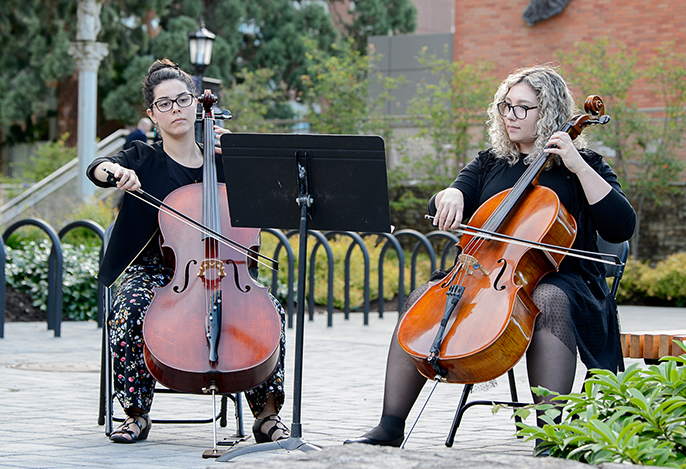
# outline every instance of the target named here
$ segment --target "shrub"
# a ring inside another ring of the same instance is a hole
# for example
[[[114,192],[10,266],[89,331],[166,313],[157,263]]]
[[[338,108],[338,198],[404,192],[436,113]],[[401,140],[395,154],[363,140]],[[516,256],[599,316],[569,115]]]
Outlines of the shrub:
[[[89,247],[84,245],[78,245],[62,244],[64,265],[63,276],[63,316],[73,320],[80,320],[97,319],[97,277],[99,253],[100,246]],[[33,306],[38,307],[43,311],[47,311],[48,279],[48,260],[52,244],[47,239],[41,242],[31,241],[21,243],[18,249],[6,247],[6,282],[17,290],[27,293],[33,300]]]
[[[552,397],[557,404],[542,404],[535,407],[546,412],[542,419],[547,423],[541,428],[518,422],[519,434],[530,439],[538,438],[543,442],[537,446],[536,452],[550,450],[550,456],[576,460],[595,465],[606,462],[686,468],[686,368],[680,365],[686,364],[686,354],[679,357],[667,357],[658,365],[650,366],[647,370],[639,368],[638,364],[632,364],[627,370],[616,375],[606,370],[591,370],[592,374],[584,383],[583,392]],[[562,402],[562,413],[566,415],[562,423],[555,423],[553,419],[560,415],[559,402]],[[526,418],[530,409],[520,409],[514,414]],[[541,388],[534,388],[539,395],[555,394]]]
[[[72,220],[89,220],[95,222],[105,229],[115,220],[116,213],[109,204],[99,200],[94,199],[88,203],[82,204],[78,206],[72,216]],[[70,231],[63,237],[62,241],[70,244],[77,245],[83,244],[92,247],[100,247],[102,243],[101,238],[88,228],[77,228]],[[65,220],[64,227],[68,224]]]
[[[618,304],[640,302],[640,300],[647,296],[647,292],[642,280],[645,273],[652,269],[644,262],[628,260],[626,264],[624,273],[620,283],[617,295]]]
[[[334,283],[333,287],[334,307],[342,310],[345,306],[345,258],[352,240],[349,236],[338,235],[329,241],[334,259]],[[362,307],[364,302],[364,260],[360,247],[355,245],[351,254],[350,263],[350,306],[352,310]],[[369,254],[369,278],[370,300],[379,299],[378,279],[378,263],[383,243],[382,238],[371,236],[363,239]],[[326,305],[328,292],[328,262],[324,248],[319,246],[315,261],[315,304]],[[391,248],[386,254],[384,261],[384,300],[392,300],[398,293],[398,262],[396,252]],[[286,253],[282,248],[279,260],[282,271],[278,274],[279,284],[277,293],[272,292],[281,301],[285,301],[287,293]],[[278,244],[276,238],[267,234],[263,234],[261,253],[270,256]],[[424,279],[429,278],[430,268],[428,256],[419,256],[417,278]],[[410,293],[410,277],[409,254],[406,252],[404,279],[406,295]],[[297,257],[299,246],[298,236],[292,236],[289,241],[294,253]],[[271,285],[271,273],[264,274],[261,268],[261,283]],[[308,262],[316,241],[313,237],[308,240]],[[294,278],[297,280],[298,263],[296,258]]]
[[[657,263],[653,269],[645,263],[637,261],[629,261],[626,266],[624,275],[621,282],[617,297],[619,303],[633,303],[656,302],[682,307],[686,304],[686,253],[676,253]]]

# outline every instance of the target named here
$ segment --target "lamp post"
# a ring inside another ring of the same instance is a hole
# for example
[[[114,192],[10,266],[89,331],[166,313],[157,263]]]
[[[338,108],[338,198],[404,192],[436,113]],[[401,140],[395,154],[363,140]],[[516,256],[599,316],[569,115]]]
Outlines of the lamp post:
[[[197,95],[200,96],[204,93],[203,84],[203,73],[206,67],[211,63],[211,59],[213,46],[213,42],[216,36],[205,28],[204,18],[200,21],[200,29],[192,33],[188,34],[190,58],[190,62],[194,66],[196,74],[196,85]],[[196,122],[195,129],[195,137],[197,142],[203,142],[202,125]],[[198,107],[202,106],[199,102]]]
[[[211,63],[211,59],[213,46],[213,42],[216,36],[205,28],[204,20],[201,20],[200,29],[192,33],[188,34],[189,41],[190,63],[195,67],[197,81],[196,86],[198,90],[198,95],[203,94],[203,73],[206,67]]]

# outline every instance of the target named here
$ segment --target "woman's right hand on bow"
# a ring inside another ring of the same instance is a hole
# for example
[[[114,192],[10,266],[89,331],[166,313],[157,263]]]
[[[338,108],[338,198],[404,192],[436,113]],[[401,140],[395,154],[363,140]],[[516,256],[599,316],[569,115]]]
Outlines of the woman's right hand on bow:
[[[437,210],[432,224],[442,230],[454,230],[458,228],[462,220],[464,203],[463,195],[461,191],[455,188],[447,188],[437,194],[435,199],[435,203]]]
[[[116,181],[116,187],[121,190],[134,191],[138,190],[141,186],[140,182],[136,173],[134,170],[123,167],[120,165],[115,163],[105,162],[98,166],[95,173],[97,178],[102,181],[107,181],[109,174],[106,170],[110,171]]]

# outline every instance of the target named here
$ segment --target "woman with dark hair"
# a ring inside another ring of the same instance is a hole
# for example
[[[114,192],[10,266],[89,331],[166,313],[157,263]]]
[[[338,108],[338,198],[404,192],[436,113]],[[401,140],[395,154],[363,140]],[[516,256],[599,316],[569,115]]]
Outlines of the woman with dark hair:
[[[632,236],[635,224],[635,213],[622,191],[615,174],[599,153],[584,148],[583,135],[573,141],[568,133],[557,131],[577,113],[571,93],[563,78],[551,66],[536,66],[514,72],[501,83],[488,110],[488,130],[492,148],[483,151],[462,170],[451,186],[435,194],[429,202],[428,211],[435,216],[433,224],[442,230],[454,230],[490,197],[513,186],[533,160],[544,151],[553,154],[551,162],[540,174],[539,183],[555,191],[563,206],[576,220],[578,229],[573,248],[597,252],[596,235],[612,243],[623,242]],[[534,289],[532,299],[541,312],[537,318],[531,343],[526,353],[528,378],[531,386],[540,386],[562,394],[571,393],[577,362],[577,349],[584,364],[589,368],[602,368],[616,371],[620,354],[619,330],[613,303],[610,298],[602,264],[567,256],[560,265],[559,271],[546,275]],[[396,328],[388,354],[383,407],[380,423],[361,437],[345,442],[400,446],[403,440],[405,421],[426,380],[417,370],[413,361],[398,343]],[[411,293],[403,308],[402,315],[434,283],[441,279],[446,273],[435,272],[429,282]],[[544,397],[533,395],[535,403],[543,401]]]
[[[151,427],[149,413],[152,403],[155,381],[148,371],[144,361],[142,328],[145,315],[156,289],[165,285],[171,280],[173,272],[164,266],[158,238],[159,231],[157,210],[132,196],[125,195],[100,267],[98,278],[108,287],[120,279],[113,298],[112,313],[108,319],[114,374],[115,393],[127,416],[126,421],[109,436],[113,442],[130,443],[146,439]],[[203,150],[195,141],[195,126],[197,102],[193,78],[168,59],[153,62],[143,82],[142,90],[148,115],[162,139],[151,144],[135,140],[130,148],[110,157],[97,158],[88,166],[87,175],[99,187],[110,187],[107,170],[112,173],[118,188],[125,191],[134,191],[141,188],[161,200],[177,188],[203,180]],[[256,388],[244,392],[255,420],[253,431],[257,443],[288,438],[288,430],[277,415],[284,402],[284,357],[285,351],[284,310],[272,296],[273,302],[281,316],[282,327],[280,348],[281,359],[273,375]],[[215,160],[219,182],[223,182],[222,160],[218,155]],[[217,134],[229,132],[219,126],[214,126]]]

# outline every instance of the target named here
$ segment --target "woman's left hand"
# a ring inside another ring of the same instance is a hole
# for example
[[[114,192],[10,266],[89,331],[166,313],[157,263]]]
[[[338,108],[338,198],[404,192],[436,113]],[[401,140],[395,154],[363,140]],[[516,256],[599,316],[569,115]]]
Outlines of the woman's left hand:
[[[222,152],[220,144],[220,139],[221,135],[229,133],[231,133],[229,129],[226,129],[218,125],[214,125],[215,137],[216,141],[215,142],[215,152],[218,154],[222,154]]]
[[[550,153],[559,155],[566,167],[573,173],[578,174],[589,167],[574,145],[570,136],[567,132],[558,131],[553,134],[548,142],[544,151]]]
[[[553,134],[547,144],[545,152],[551,153],[559,155],[566,167],[577,176],[581,184],[587,200],[589,204],[593,205],[603,199],[612,189],[609,183],[598,174],[581,156],[579,152],[573,144],[569,133],[559,131]]]

